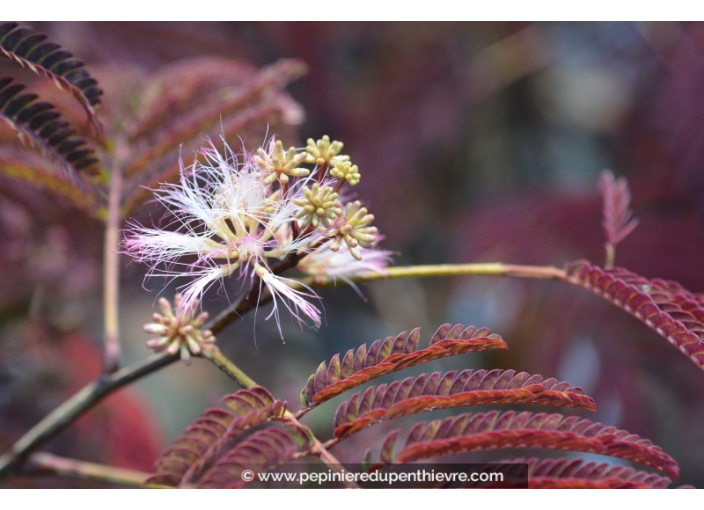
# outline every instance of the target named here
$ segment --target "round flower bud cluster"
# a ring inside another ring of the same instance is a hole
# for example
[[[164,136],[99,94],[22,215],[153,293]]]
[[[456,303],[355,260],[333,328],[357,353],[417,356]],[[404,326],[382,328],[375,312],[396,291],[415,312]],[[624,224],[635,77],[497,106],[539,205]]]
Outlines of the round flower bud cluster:
[[[302,188],[305,198],[294,199],[294,203],[300,207],[299,211],[295,214],[297,219],[303,218],[302,228],[311,225],[317,228],[320,224],[324,227],[329,227],[332,221],[343,213],[341,203],[337,200],[338,196],[330,186],[320,187],[319,183],[314,183],[311,189],[306,186]]]
[[[374,218],[374,216],[368,213],[367,209],[361,206],[361,202],[355,201],[346,205],[344,215],[326,235],[335,239],[330,247],[331,251],[338,251],[343,239],[353,257],[359,260],[362,260],[362,253],[358,246],[371,249],[376,241],[377,228],[370,225]]]
[[[281,141],[276,141],[272,149],[268,152],[261,148],[257,150],[254,160],[259,167],[264,173],[263,183],[268,186],[277,180],[282,183],[288,183],[291,177],[306,177],[311,172],[307,169],[298,167],[306,160],[306,154],[301,153],[297,153],[295,147],[290,147],[286,152]]]
[[[176,314],[169,301],[162,297],[158,302],[162,314],[154,313],[152,317],[154,322],[144,325],[144,331],[157,336],[147,342],[147,346],[157,352],[165,351],[172,355],[179,353],[183,362],[189,365],[191,355],[198,356],[206,345],[214,344],[215,338],[209,330],[201,329],[209,315],[205,312],[199,314],[194,318],[192,313],[178,314],[179,306],[183,298],[182,294],[176,294],[174,301],[176,308]]]

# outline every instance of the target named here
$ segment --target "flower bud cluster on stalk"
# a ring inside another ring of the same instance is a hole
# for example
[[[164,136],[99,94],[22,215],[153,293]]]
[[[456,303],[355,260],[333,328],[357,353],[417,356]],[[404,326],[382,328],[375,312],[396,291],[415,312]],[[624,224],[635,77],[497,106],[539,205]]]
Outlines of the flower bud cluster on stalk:
[[[192,313],[176,315],[169,301],[162,297],[158,302],[162,314],[154,313],[152,317],[153,322],[144,325],[144,331],[157,336],[147,341],[147,346],[157,352],[165,351],[172,355],[180,352],[180,358],[184,363],[189,364],[191,355],[197,356],[201,354],[202,350],[215,343],[215,338],[210,330],[202,329],[209,316],[208,312],[203,312],[194,317]],[[176,294],[174,304],[177,310],[183,298],[182,294]]]

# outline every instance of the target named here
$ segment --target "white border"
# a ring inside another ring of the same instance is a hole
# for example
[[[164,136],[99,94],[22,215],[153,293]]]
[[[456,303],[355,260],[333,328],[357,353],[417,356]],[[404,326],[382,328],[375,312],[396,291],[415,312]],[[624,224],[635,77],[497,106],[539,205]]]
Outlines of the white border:
[[[556,21],[562,20],[595,21],[636,19],[641,20],[681,20],[701,19],[704,15],[704,4],[683,0],[643,3],[594,0],[587,2],[570,2],[550,0],[484,2],[460,0],[436,0],[421,2],[378,0],[360,0],[352,2],[326,0],[292,1],[271,0],[260,2],[230,0],[221,2],[199,2],[180,0],[165,1],[147,0],[121,0],[117,2],[103,2],[39,0],[24,2],[13,2],[6,0],[3,6],[3,18],[29,21],[66,20],[110,20],[131,21],[146,20],[183,21],[222,21],[226,20],[249,21],[322,21],[329,20],[362,21],[387,20],[410,21],[450,21],[467,20],[484,21],[499,20]]]

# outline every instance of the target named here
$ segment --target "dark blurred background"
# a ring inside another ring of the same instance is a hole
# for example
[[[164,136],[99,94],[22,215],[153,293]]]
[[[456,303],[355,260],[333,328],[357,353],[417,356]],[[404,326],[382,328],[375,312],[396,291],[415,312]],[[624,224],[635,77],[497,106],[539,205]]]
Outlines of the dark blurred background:
[[[207,56],[240,59],[261,67],[284,57],[300,59],[310,67],[307,75],[286,89],[306,113],[293,144],[325,134],[341,141],[363,175],[357,195],[369,205],[397,265],[492,261],[545,265],[583,258],[602,264],[604,238],[596,183],[603,168],[628,177],[640,226],[617,250],[616,263],[645,276],[675,279],[694,292],[704,289],[704,171],[704,102],[704,24],[692,23],[221,23],[31,23],[88,62],[90,69],[138,68],[146,75],[180,59]],[[296,409],[301,388],[318,364],[337,352],[421,325],[425,343],[439,325],[448,322],[487,326],[508,340],[509,353],[463,356],[424,369],[508,368],[557,377],[583,388],[597,400],[597,419],[652,439],[682,465],[681,483],[703,484],[704,375],[672,346],[633,318],[584,291],[553,282],[479,278],[390,281],[362,286],[366,301],[347,288],[322,290],[326,324],[318,331],[302,330],[285,320],[285,344],[272,323],[248,317],[218,337],[223,350],[254,378]],[[18,236],[17,247],[0,255],[2,288],[0,299],[0,444],[3,448],[100,370],[100,229],[89,220],[52,222],[50,210],[3,207],[2,231]],[[209,405],[236,387],[208,364],[197,359],[190,368],[175,365],[112,397],[49,445],[50,451],[147,470],[168,442]],[[141,288],[145,267],[123,260],[121,320],[126,363],[148,355],[141,326],[150,319],[158,283]],[[319,431],[327,431],[335,405],[328,405],[310,414],[309,422]],[[338,446],[340,457],[358,461],[361,440]],[[29,283],[12,274],[20,266],[34,273]],[[225,302],[212,300],[205,307],[216,312]],[[109,87],[120,87],[118,71]]]

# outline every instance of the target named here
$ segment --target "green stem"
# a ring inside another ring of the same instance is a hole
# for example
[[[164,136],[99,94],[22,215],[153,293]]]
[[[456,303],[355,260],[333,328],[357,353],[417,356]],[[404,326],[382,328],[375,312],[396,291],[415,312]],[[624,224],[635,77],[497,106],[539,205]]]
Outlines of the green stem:
[[[150,474],[137,471],[109,466],[62,457],[47,453],[40,452],[32,454],[28,460],[29,468],[26,474],[48,474],[78,479],[98,481],[129,487],[162,488],[167,487],[155,484],[143,484]]]
[[[211,362],[217,367],[226,374],[244,389],[248,389],[258,385],[257,383],[246,374],[226,357],[221,352],[217,346],[212,346],[202,350],[201,356]]]
[[[551,266],[531,266],[496,263],[478,263],[474,264],[450,264],[405,266],[388,268],[378,272],[368,272],[348,277],[347,281],[354,283],[361,283],[382,280],[402,278],[463,276],[497,276],[536,279],[552,279],[563,280],[567,277],[564,270]],[[335,286],[340,279],[324,276],[314,276],[296,279],[302,284],[314,287],[324,287]]]

